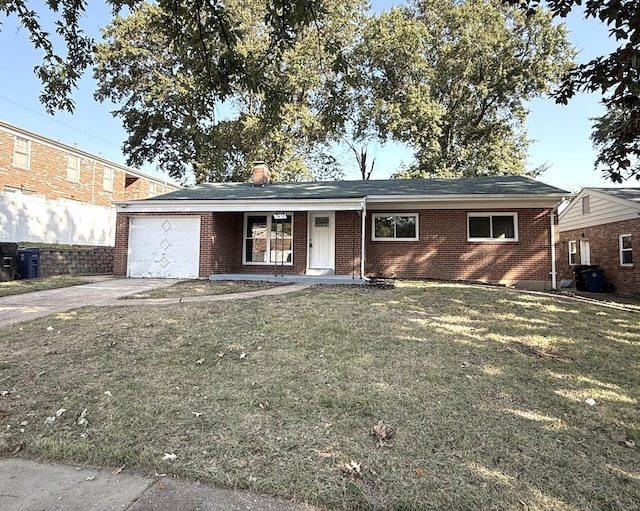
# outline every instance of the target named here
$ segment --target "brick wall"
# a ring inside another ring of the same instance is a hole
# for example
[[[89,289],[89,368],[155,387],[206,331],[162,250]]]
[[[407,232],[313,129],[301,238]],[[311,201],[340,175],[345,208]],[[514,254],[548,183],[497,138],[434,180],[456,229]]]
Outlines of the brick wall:
[[[337,211],[335,222],[336,226],[335,241],[335,273],[338,275],[347,275],[360,276],[361,252],[361,217],[358,211]]]
[[[127,274],[128,252],[129,228],[129,223],[130,215],[125,214],[118,212],[116,216],[116,225],[115,240],[114,253],[113,272],[114,276],[125,277]]]
[[[413,278],[429,278],[459,280],[470,280],[530,285],[534,283],[541,285],[550,281],[551,261],[549,233],[549,211],[545,209],[518,210],[518,242],[467,242],[467,210],[427,210],[413,211],[419,213],[419,240],[414,242],[398,241],[371,241],[372,212],[368,212],[366,230],[366,275],[376,277]],[[293,266],[242,265],[243,223],[243,212],[232,213],[201,213],[200,276],[205,278],[212,273],[266,273],[305,274],[307,260],[307,213],[294,212]],[[358,212],[338,211],[336,215],[336,251],[335,264],[336,274],[343,275],[360,274],[361,221]],[[114,274],[126,276],[128,234],[130,214],[119,212],[117,218]],[[193,213],[166,213],[166,215],[193,215]],[[157,216],[157,212],[135,214]]]
[[[97,158],[89,158],[86,153],[74,152],[72,148],[66,149],[31,139],[30,146],[30,162],[28,170],[13,165],[15,137],[12,133],[0,129],[0,191],[4,191],[6,187],[13,189],[21,189],[28,193],[34,193],[51,200],[69,200],[102,206],[111,207],[113,201],[120,201],[145,198],[173,190],[162,185],[143,178],[127,177],[127,173],[120,168],[109,165]],[[78,156],[80,160],[80,178],[78,183],[67,179],[68,154]],[[113,169],[113,190],[104,189],[105,169]]]
[[[113,274],[114,252],[114,248],[110,247],[102,247],[90,249],[42,249],[40,253],[40,277],[68,274],[75,275],[108,274]]]
[[[563,278],[571,280],[574,276],[568,257],[568,241],[576,241],[577,250],[576,261],[580,264],[580,240],[588,240],[590,247],[590,263],[599,266],[603,269],[605,281],[614,284],[616,294],[627,295],[640,292],[640,235],[640,219],[633,219],[563,232],[560,233],[560,242],[558,270]],[[632,266],[624,266],[620,265],[619,242],[619,235],[631,234],[634,252],[633,256],[636,263]]]
[[[371,215],[382,211],[372,211],[367,214],[365,274],[376,277],[413,278],[420,279],[427,278],[497,282],[512,284],[522,283],[526,285],[546,283],[550,281],[551,262],[549,213],[547,209],[515,210],[518,214],[518,242],[467,242],[467,210],[422,210],[409,212],[419,214],[419,241],[371,241]]]

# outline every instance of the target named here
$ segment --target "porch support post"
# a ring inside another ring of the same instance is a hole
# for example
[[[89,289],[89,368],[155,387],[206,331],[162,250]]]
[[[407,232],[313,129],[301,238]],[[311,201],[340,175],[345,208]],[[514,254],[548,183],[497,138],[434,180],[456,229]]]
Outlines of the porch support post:
[[[365,271],[365,247],[366,225],[366,217],[367,213],[366,204],[366,197],[364,197],[361,202],[361,250],[360,273],[360,278],[363,279]]]

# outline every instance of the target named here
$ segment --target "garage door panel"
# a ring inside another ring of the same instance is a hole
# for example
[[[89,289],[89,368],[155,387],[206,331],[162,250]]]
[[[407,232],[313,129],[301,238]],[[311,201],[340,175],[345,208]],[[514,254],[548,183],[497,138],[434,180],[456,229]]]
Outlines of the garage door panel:
[[[129,239],[129,253],[128,276],[138,278],[197,278],[199,274],[200,217],[133,217],[130,224]]]

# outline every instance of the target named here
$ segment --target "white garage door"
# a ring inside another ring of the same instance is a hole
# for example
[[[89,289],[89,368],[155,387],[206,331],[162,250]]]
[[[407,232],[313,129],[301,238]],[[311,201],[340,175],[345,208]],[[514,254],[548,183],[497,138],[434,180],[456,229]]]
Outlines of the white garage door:
[[[170,216],[168,217],[132,217],[130,221],[129,238],[128,276],[135,278],[198,278],[199,274],[200,222],[200,217],[182,217]]]

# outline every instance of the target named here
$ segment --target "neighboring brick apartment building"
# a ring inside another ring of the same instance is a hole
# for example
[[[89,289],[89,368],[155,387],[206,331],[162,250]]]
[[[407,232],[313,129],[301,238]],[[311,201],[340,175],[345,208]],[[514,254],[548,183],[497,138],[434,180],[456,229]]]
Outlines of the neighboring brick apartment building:
[[[24,194],[37,195],[50,200],[69,201],[112,208],[114,201],[144,199],[179,189],[177,185],[84,151],[74,146],[67,145],[0,120],[0,192],[20,192]]]
[[[598,265],[603,271],[605,281],[614,285],[615,293],[629,295],[640,293],[640,266],[637,255],[632,252],[640,246],[640,188],[583,188],[559,216],[560,244],[559,256],[562,260],[558,268],[564,278],[572,278],[574,269],[580,265]]]

